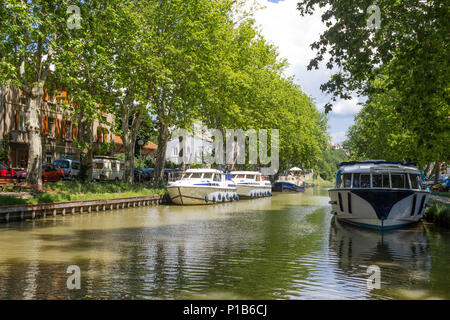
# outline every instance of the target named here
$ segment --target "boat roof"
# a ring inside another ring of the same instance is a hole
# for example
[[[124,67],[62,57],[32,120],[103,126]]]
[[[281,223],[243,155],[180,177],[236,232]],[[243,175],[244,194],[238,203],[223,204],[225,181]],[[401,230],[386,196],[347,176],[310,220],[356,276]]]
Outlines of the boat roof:
[[[354,161],[344,162],[340,163],[340,166],[354,165],[357,164],[393,164],[406,166],[415,167],[417,166],[413,163],[408,162],[404,161],[396,161],[376,160],[365,160],[363,161]]]
[[[222,173],[223,175],[223,172],[219,170],[215,169],[203,168],[205,169],[202,168],[198,169],[190,169],[186,170],[186,173]]]
[[[232,171],[229,173],[234,174],[242,174],[257,175],[261,175],[261,173],[257,171]]]
[[[417,173],[419,171],[414,164],[408,162],[396,161],[374,160],[368,160],[364,161],[358,161],[342,162],[340,165],[342,172],[370,172],[383,171],[387,172],[389,171]]]

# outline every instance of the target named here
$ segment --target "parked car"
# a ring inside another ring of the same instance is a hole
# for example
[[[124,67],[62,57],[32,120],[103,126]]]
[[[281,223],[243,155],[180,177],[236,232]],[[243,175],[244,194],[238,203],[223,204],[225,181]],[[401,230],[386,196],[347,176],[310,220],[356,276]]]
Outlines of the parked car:
[[[439,187],[439,191],[441,191],[448,192],[450,188],[450,178],[448,178],[442,182]]]
[[[42,164],[42,181],[45,182],[55,182],[60,181],[64,179],[64,172],[59,166],[52,164]],[[18,176],[19,180],[26,180],[27,174],[25,170],[18,172]]]
[[[108,181],[113,180],[118,181],[123,180],[123,169],[122,171],[123,163],[119,159],[112,157],[102,156],[93,158],[93,172],[92,176],[94,181],[102,181],[100,180]]]
[[[53,161],[53,164],[59,166],[64,172],[64,178],[70,180],[76,178],[79,173],[81,165],[79,161],[75,160],[67,159],[57,159]]]
[[[14,182],[16,179],[17,181],[17,172],[11,168],[6,164],[0,161],[0,182]]]

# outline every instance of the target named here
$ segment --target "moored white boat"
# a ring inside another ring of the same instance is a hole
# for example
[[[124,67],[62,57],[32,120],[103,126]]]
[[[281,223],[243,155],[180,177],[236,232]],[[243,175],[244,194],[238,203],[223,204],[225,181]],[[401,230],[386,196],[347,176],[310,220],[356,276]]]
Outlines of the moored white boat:
[[[167,188],[172,202],[176,204],[185,205],[211,204],[219,202],[231,202],[235,200],[239,200],[234,183],[221,171],[213,169],[189,169],[182,175],[181,179],[173,182],[170,182]]]
[[[238,196],[242,198],[252,198],[270,196],[272,195],[271,189],[271,185],[270,181],[264,180],[264,176],[260,172],[254,171],[231,171],[232,179],[236,186]]]
[[[358,161],[342,163],[337,175],[336,187],[329,190],[332,207],[332,212],[339,220],[358,225],[381,230],[397,228],[416,222],[423,216],[430,193],[421,186],[421,172],[412,164],[404,162],[392,162],[381,160]]]

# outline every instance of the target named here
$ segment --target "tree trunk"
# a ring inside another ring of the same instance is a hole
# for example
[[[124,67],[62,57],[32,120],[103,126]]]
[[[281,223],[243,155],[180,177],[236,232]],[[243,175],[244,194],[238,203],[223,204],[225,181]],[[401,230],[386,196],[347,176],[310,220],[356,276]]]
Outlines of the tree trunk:
[[[426,166],[423,172],[424,174],[427,178],[431,175],[431,171],[430,171],[432,166],[432,162],[428,162],[426,165]]]
[[[84,145],[81,147],[80,154],[80,161],[81,165],[80,169],[79,178],[82,181],[92,181],[92,169],[93,149],[92,145],[93,135],[93,127],[91,122],[86,119],[80,120],[80,134],[81,140]]]
[[[121,137],[124,145],[125,158],[124,177],[124,182],[132,184],[134,181],[134,160],[135,150],[136,136],[131,135],[131,132],[123,133]]]
[[[164,181],[164,169],[166,152],[168,139],[168,125],[165,123],[160,121],[160,128],[158,138],[158,148],[156,152],[155,161],[155,168],[153,176],[153,183],[156,185],[162,185]]]
[[[440,172],[441,162],[436,161],[434,169],[434,184],[437,184],[438,182],[438,180]]]
[[[38,84],[32,88],[31,93],[28,97],[27,118],[28,150],[27,181],[33,188],[42,189],[42,150],[41,127],[39,119],[39,109],[43,96],[43,90]]]

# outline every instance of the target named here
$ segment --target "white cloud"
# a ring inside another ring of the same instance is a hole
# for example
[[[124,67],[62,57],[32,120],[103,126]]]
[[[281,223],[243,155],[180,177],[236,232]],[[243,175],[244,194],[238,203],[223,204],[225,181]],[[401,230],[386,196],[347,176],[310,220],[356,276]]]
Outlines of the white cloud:
[[[352,97],[352,99],[348,100],[340,100],[336,103],[333,105],[332,114],[343,116],[341,115],[352,115],[356,114],[361,110],[362,106],[358,104],[359,102],[358,98],[356,97]]]
[[[344,131],[338,131],[340,132],[335,132],[330,134],[332,141],[333,144],[339,143],[337,144],[342,144],[342,142],[346,140],[346,132]]]

